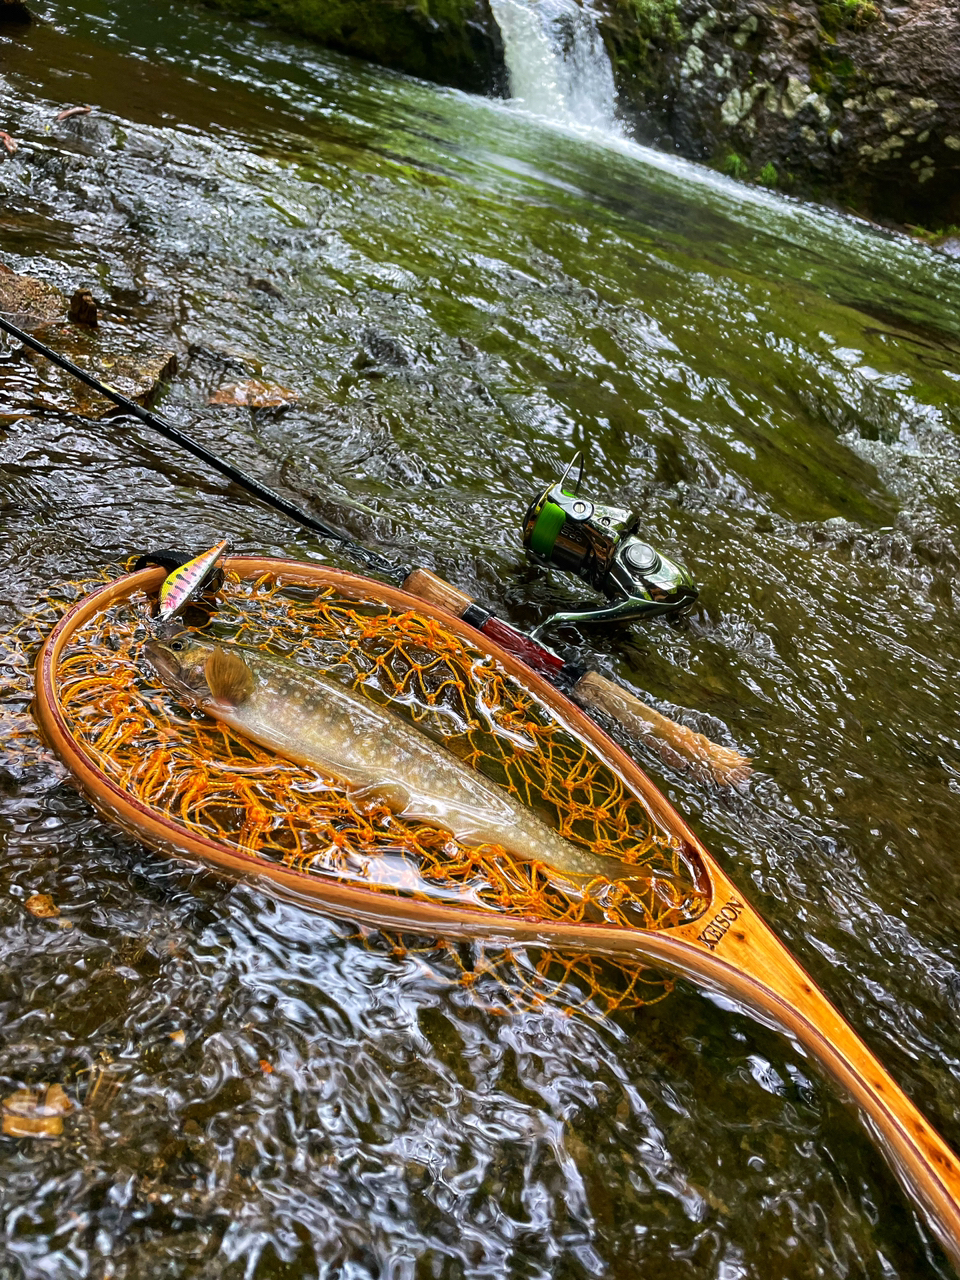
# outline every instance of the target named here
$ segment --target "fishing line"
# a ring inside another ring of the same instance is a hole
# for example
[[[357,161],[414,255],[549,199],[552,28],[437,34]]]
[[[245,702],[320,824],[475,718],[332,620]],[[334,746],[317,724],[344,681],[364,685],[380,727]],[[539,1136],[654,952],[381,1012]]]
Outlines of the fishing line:
[[[371,570],[397,583],[402,583],[410,572],[409,568],[390,561],[353,540],[347,533],[304,511],[228,461],[222,458],[163,419],[115,390],[52,349],[0,316],[0,329],[7,333],[112,402],[122,410],[198,459],[245,490],[260,501],[324,537],[340,544],[348,554]]]

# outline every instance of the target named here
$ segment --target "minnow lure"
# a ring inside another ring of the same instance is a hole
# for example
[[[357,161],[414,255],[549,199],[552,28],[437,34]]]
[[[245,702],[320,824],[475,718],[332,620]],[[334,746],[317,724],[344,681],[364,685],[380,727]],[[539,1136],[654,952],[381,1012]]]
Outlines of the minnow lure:
[[[182,565],[169,574],[160,588],[157,620],[161,624],[171,621],[201,589],[207,576],[230,546],[225,538],[209,550]]]

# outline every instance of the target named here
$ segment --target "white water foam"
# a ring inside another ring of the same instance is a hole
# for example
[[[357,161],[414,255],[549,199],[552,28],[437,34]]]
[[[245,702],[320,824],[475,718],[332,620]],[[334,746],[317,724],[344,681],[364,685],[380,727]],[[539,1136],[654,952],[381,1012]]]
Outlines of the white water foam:
[[[493,12],[502,33],[511,92],[511,105],[556,124],[570,128],[621,134],[615,115],[616,93],[612,69],[591,8],[571,0],[491,0]]]

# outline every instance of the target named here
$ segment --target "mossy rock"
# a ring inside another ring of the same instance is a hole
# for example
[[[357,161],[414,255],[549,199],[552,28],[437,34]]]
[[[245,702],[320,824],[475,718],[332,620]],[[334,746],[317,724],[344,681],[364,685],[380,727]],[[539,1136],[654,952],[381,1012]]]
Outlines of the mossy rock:
[[[592,0],[614,69],[620,114],[640,140],[715,166],[729,175],[899,221],[944,227],[956,224],[960,215],[960,13],[956,0],[929,0],[905,8],[887,0],[791,0],[790,4],[751,0]]]
[[[683,35],[677,0],[603,0],[598,11],[598,25],[611,59],[620,91],[629,100],[642,100],[649,92],[656,92],[663,79],[662,61],[665,54],[675,49]]]
[[[313,39],[325,45],[416,76],[472,92],[501,94],[507,91],[502,39],[487,0],[204,0],[210,6],[240,17],[254,18]]]

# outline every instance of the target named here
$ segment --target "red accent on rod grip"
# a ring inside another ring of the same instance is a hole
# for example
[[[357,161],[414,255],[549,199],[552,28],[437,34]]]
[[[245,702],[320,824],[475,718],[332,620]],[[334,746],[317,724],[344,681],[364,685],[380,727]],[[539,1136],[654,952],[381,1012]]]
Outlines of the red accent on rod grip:
[[[554,674],[562,670],[565,665],[563,659],[530,637],[499,618],[490,617],[480,629],[482,633],[505,648],[534,670],[542,674]]]

